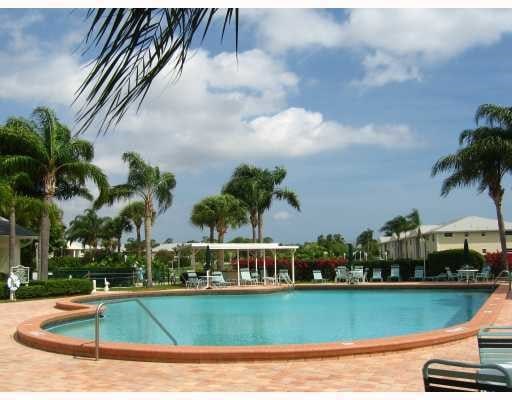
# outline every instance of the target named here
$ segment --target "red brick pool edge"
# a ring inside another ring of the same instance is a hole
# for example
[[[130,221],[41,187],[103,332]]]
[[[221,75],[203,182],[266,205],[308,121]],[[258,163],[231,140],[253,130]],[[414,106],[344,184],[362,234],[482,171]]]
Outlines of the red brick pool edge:
[[[465,323],[442,329],[410,335],[346,342],[337,342],[317,344],[246,346],[180,346],[122,343],[102,341],[100,345],[100,358],[127,360],[185,363],[287,360],[313,358],[322,358],[361,354],[392,352],[451,342],[475,335],[481,327],[493,323],[496,319],[506,299],[508,288],[504,285],[499,285],[473,318]],[[42,329],[49,324],[94,316],[95,306],[81,303],[85,301],[118,298],[170,295],[190,295],[205,294],[204,290],[173,290],[167,291],[112,293],[92,296],[83,296],[57,302],[55,307],[68,311],[32,318],[18,325],[16,335],[18,341],[28,346],[46,351],[83,357],[93,357],[95,349],[93,342],[54,334]],[[253,287],[242,289],[222,289],[209,291],[210,294],[256,293],[263,293],[288,289],[278,288]],[[364,285],[365,290],[371,286],[383,288],[430,287],[462,288],[461,284],[386,284]],[[324,284],[323,288],[334,288],[338,286]],[[298,285],[297,289],[307,289],[311,287]],[[485,287],[485,285],[476,285],[470,287]],[[314,288],[321,288],[321,285],[314,285]]]

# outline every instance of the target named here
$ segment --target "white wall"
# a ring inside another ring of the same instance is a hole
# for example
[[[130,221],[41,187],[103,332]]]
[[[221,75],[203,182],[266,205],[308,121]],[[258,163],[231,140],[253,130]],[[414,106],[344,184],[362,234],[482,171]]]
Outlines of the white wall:
[[[9,273],[9,265],[8,238],[7,236],[0,236],[0,272],[7,274]],[[15,263],[18,264],[20,263],[20,250],[19,241],[17,241],[16,251],[15,258]]]

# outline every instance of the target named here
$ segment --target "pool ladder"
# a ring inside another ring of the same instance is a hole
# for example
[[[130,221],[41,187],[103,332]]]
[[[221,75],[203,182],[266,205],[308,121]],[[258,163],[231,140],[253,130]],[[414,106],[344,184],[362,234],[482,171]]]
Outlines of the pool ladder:
[[[104,310],[104,306],[107,304],[113,304],[126,302],[133,301],[137,303],[149,316],[166,335],[176,347],[178,344],[177,340],[174,337],[160,321],[156,317],[151,311],[140,299],[136,298],[137,299],[129,299],[117,300],[101,303],[96,307],[95,316],[95,359],[99,361],[100,355],[99,349],[100,347],[100,319],[103,314]]]

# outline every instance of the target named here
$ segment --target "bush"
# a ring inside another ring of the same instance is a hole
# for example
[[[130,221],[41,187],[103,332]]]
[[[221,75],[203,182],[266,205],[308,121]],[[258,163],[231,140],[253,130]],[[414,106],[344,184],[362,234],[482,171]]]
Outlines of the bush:
[[[503,269],[504,268],[501,264],[501,252],[495,252],[493,253],[487,253],[485,256],[485,262],[489,265],[490,265],[494,274],[494,275],[498,275]],[[507,258],[509,266],[510,265],[512,265],[512,253],[507,253]]]
[[[63,256],[61,257],[54,257],[48,260],[48,267],[49,271],[54,271],[62,269],[77,269],[82,268],[84,264],[81,258],[77,258],[70,256]]]
[[[469,262],[464,259],[464,249],[451,249],[432,253],[428,256],[429,274],[433,275],[445,272],[445,267],[448,267],[454,270],[458,269],[467,264],[479,269],[484,265],[484,257],[479,253],[473,250],[469,250]]]
[[[27,286],[21,286],[16,292],[16,297],[19,299],[23,299],[43,297],[64,296],[83,294],[89,294],[92,290],[92,282],[87,279],[51,279],[45,282],[39,281],[33,281]],[[9,294],[7,290],[7,298]]]

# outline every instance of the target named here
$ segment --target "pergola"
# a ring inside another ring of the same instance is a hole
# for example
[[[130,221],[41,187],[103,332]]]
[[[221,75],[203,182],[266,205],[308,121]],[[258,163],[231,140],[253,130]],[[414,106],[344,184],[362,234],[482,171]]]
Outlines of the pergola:
[[[208,248],[212,251],[217,251],[221,250],[228,251],[236,251],[237,263],[237,282],[240,286],[240,251],[247,251],[247,261],[249,265],[249,251],[263,251],[263,279],[267,278],[267,268],[265,256],[265,252],[269,251],[273,254],[274,264],[274,277],[277,278],[277,251],[291,251],[292,282],[295,283],[295,269],[294,254],[298,247],[299,246],[287,245],[281,245],[278,243],[191,243],[192,253],[191,263],[195,263],[195,253],[199,250],[205,250]],[[255,262],[256,269],[258,269],[258,257],[256,257]]]

